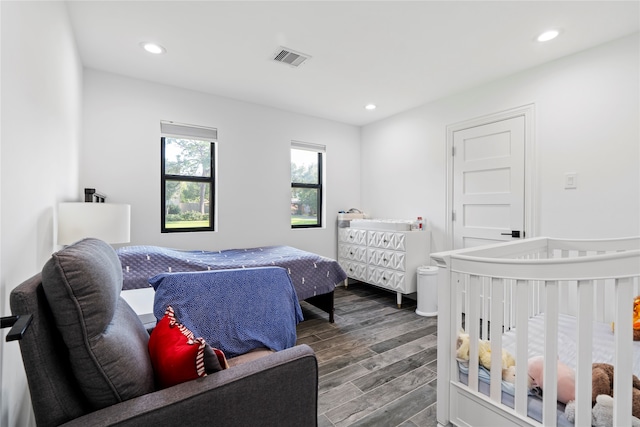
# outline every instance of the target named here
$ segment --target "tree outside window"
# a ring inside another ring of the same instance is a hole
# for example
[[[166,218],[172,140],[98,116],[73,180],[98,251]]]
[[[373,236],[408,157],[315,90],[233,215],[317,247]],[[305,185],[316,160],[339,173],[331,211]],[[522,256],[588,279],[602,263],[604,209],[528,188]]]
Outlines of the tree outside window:
[[[321,227],[322,195],[322,159],[323,153],[306,149],[291,148],[291,224],[292,228],[298,228]]]
[[[163,207],[162,216],[162,232],[191,231],[212,231],[214,224],[212,198],[214,183],[214,143],[210,141],[173,137],[162,137],[162,203]]]

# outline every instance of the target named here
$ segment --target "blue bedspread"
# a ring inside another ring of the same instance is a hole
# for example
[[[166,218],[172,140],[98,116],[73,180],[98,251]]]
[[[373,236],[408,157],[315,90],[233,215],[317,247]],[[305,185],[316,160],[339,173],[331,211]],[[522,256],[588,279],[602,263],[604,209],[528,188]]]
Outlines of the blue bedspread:
[[[314,296],[332,292],[337,284],[346,279],[346,274],[336,261],[319,255],[288,246],[274,246],[216,251],[187,251],[155,246],[127,246],[116,249],[123,268],[123,289],[136,289],[149,287],[148,279],[163,272],[203,271],[223,269],[245,268],[263,266],[279,266],[287,269],[299,299],[304,300]]]
[[[200,272],[172,273],[163,273],[148,280],[155,290],[154,315],[158,320],[163,317],[166,307],[170,305],[174,308],[178,320],[193,332],[196,337],[203,337],[208,344],[224,351],[227,357],[233,357],[260,347],[266,347],[277,351],[294,346],[296,342],[296,326],[303,318],[296,293],[286,270],[280,267],[262,267],[246,269],[234,269]]]

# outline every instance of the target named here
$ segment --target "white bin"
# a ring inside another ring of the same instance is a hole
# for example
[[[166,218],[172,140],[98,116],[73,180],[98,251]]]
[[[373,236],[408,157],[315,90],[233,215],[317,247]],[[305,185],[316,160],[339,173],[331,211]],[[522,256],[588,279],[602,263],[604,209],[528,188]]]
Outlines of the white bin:
[[[423,316],[437,316],[437,289],[437,279],[438,267],[430,266],[422,266],[417,268],[417,305],[416,314]]]

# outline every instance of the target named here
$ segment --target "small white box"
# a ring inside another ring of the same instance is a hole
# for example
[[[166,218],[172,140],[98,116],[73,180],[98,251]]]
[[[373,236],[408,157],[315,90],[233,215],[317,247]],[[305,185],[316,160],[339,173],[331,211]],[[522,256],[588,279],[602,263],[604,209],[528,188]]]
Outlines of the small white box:
[[[363,219],[366,215],[362,213],[339,213],[338,215],[338,219],[339,221],[346,220]]]
[[[355,219],[351,221],[350,227],[359,229],[376,230],[403,231],[411,231],[411,221],[405,220],[396,220],[374,219]]]

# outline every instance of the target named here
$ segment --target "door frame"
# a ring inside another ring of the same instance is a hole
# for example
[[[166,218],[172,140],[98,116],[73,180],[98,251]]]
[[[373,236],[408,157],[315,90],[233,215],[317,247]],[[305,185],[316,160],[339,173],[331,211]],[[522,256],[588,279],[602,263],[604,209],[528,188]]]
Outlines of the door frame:
[[[454,245],[453,224],[454,191],[453,180],[454,176],[453,147],[453,142],[455,132],[504,120],[524,115],[525,123],[525,134],[524,197],[524,225],[526,233],[525,238],[537,237],[539,224],[537,182],[537,169],[535,139],[535,104],[529,104],[523,106],[451,124],[446,127],[446,145],[445,149],[446,161],[446,183],[445,240],[446,250],[452,250]]]

